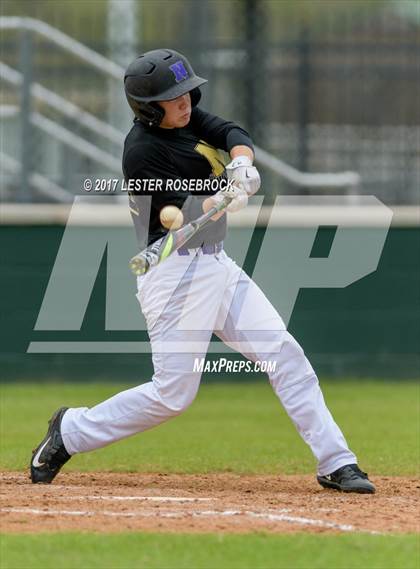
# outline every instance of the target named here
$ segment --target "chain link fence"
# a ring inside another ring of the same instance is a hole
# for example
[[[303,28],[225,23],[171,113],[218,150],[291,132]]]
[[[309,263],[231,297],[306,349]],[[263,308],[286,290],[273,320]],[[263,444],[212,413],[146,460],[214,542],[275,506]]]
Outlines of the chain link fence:
[[[418,204],[420,199],[420,107],[418,100],[420,81],[420,16],[417,2],[281,2],[256,0],[192,2],[188,0],[128,2],[118,16],[131,22],[131,32],[117,40],[109,12],[112,1],[75,3],[30,2],[3,2],[3,16],[30,16],[49,23],[104,56],[124,66],[122,60],[156,47],[170,47],[187,54],[199,74],[210,80],[203,90],[203,107],[246,127],[259,146],[303,172],[335,172],[351,170],[361,173],[360,194],[374,194],[388,204]],[[80,191],[83,178],[121,177],[122,142],[131,122],[130,111],[124,100],[121,77],[112,79],[74,55],[52,43],[47,37],[17,30],[1,30],[1,103],[0,107],[2,167],[1,199],[9,201],[51,201],[55,189],[64,191],[69,199]],[[265,194],[297,192],[284,180],[262,168]],[[40,86],[57,98],[55,107],[44,97],[28,92],[28,84]],[[118,92],[122,113],[116,112]],[[30,177],[34,172],[41,177],[37,183]],[[119,29],[124,30],[124,20],[118,20]],[[64,114],[65,102],[73,106],[73,115],[69,106]],[[93,119],[99,121],[96,128],[91,128]]]

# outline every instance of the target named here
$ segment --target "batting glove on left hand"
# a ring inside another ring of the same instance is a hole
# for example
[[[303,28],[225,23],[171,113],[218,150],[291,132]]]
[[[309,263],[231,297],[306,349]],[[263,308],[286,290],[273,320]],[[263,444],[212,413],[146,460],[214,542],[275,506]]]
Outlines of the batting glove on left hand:
[[[248,196],[254,195],[260,187],[261,182],[258,170],[253,166],[249,157],[245,156],[238,156],[229,163],[226,167],[227,176],[229,180],[233,180],[234,184],[244,189]]]
[[[226,197],[233,199],[226,208],[227,212],[233,213],[238,211],[246,207],[248,203],[248,196],[246,192],[243,188],[233,185],[228,185],[225,189],[221,190],[212,196],[215,203],[219,203]]]

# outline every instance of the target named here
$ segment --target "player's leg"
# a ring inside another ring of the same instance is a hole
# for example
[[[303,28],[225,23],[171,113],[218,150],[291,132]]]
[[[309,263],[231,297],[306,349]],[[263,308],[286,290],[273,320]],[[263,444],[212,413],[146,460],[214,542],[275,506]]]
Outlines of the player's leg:
[[[201,374],[194,366],[195,360],[205,356],[213,328],[217,302],[221,302],[220,288],[224,286],[226,281],[225,271],[215,271],[214,257],[201,255],[193,259],[171,258],[151,271],[141,283],[138,296],[147,321],[153,356],[154,374],[151,381],[120,393],[93,407],[69,408],[62,417],[60,430],[66,450],[70,455],[99,448],[123,438],[151,428],[181,413],[191,404],[198,390]],[[202,324],[195,329],[187,329],[181,322],[195,319]]]
[[[225,301],[221,309],[218,323],[222,329],[216,332],[224,342],[253,361],[269,361],[275,363],[275,370],[269,373],[269,380],[276,394],[304,440],[310,447],[318,462],[318,471],[320,475],[326,475],[345,465],[357,463],[356,457],[349,449],[343,434],[335,422],[325,403],[316,374],[297,341],[288,333],[282,319],[257,285],[226,256],[222,261],[230,268],[231,275],[230,294],[225,294]]]

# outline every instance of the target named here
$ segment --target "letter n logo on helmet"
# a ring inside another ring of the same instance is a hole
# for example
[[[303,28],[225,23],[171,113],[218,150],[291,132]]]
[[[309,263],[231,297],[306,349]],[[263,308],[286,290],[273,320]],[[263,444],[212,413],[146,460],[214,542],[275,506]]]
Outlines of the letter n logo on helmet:
[[[179,61],[169,66],[175,77],[176,82],[178,83],[188,78],[189,76],[188,72],[185,67],[183,61]]]

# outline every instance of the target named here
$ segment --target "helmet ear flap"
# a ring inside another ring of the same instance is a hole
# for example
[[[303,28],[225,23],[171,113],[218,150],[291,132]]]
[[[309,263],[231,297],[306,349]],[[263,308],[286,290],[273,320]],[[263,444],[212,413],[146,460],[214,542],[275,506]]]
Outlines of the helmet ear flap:
[[[201,98],[201,91],[199,87],[197,87],[190,91],[191,104],[193,108],[194,107],[199,104],[199,102]]]
[[[155,102],[147,103],[141,102],[137,102],[137,112],[135,113],[141,122],[149,126],[159,126],[164,116],[165,112],[163,108]]]

